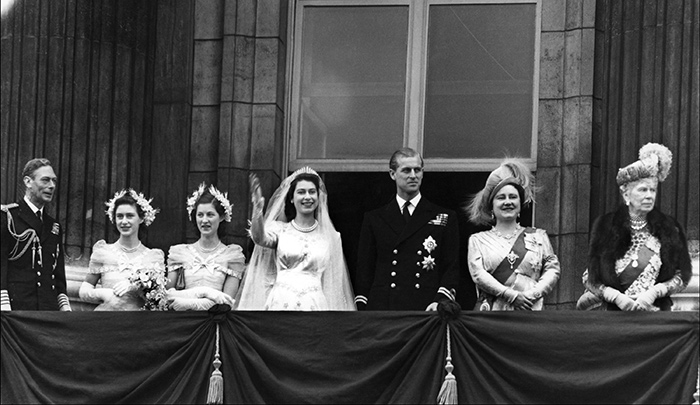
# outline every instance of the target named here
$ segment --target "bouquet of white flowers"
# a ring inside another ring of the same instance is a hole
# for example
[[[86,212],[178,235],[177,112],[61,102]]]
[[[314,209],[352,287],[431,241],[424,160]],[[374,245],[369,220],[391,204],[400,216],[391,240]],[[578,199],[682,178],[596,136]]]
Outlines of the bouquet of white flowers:
[[[129,278],[130,283],[138,289],[141,293],[145,301],[142,310],[159,311],[164,311],[168,310],[166,294],[166,286],[167,280],[164,271],[156,269],[136,269]]]

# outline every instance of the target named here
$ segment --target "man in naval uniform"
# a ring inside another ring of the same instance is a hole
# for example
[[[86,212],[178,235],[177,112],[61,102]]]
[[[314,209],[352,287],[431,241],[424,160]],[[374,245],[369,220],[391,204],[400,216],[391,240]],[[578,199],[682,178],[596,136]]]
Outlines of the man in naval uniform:
[[[49,161],[41,157],[28,161],[22,173],[25,190],[24,198],[17,203],[2,206],[0,214],[0,309],[4,311],[11,310],[54,310],[71,311],[66,291],[66,282],[61,227],[46,211],[46,205],[52,201],[56,190],[57,179]]]
[[[420,195],[420,188],[423,176],[423,159],[417,152],[409,148],[403,148],[396,151],[390,159],[390,177],[396,182],[396,197],[385,206],[365,214],[359,241],[355,291],[357,295],[355,301],[359,310],[436,310],[439,300],[455,300],[454,296],[459,280],[459,233],[456,215],[453,211],[442,208],[428,201]]]

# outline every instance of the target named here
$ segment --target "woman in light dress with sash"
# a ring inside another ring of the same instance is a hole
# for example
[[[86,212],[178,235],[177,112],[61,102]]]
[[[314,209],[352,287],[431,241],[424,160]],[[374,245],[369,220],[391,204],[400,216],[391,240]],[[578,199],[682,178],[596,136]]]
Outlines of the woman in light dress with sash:
[[[298,310],[305,311],[328,310],[355,310],[353,295],[343,254],[340,234],[335,230],[328,214],[326,189],[318,174],[310,168],[306,167],[298,170],[284,180],[270,200],[267,213],[263,219],[263,208],[264,202],[257,177],[252,174],[250,181],[253,210],[250,235],[256,244],[242,287],[237,309],[246,310]]]
[[[227,197],[227,193],[222,193],[212,185],[207,188],[203,182],[187,201],[187,210],[190,221],[195,225],[200,237],[195,243],[174,245],[170,248],[168,256],[168,297],[172,310],[206,310],[216,304],[224,304],[233,305],[233,298],[236,294],[244,272],[245,260],[241,247],[235,244],[225,245],[221,240],[224,233],[223,222],[231,222],[232,206]]]
[[[145,303],[142,293],[129,279],[137,269],[165,273],[164,255],[161,249],[150,249],[143,245],[140,240],[146,228],[154,221],[157,211],[143,195],[131,189],[126,189],[116,193],[113,199],[107,202],[107,214],[112,224],[114,224],[120,236],[117,242],[110,244],[101,239],[94,245],[89,264],[89,272],[79,290],[79,295],[82,300],[98,304],[94,311],[120,311],[141,310]],[[101,288],[96,288],[97,282],[101,282]]]
[[[478,289],[478,299],[475,309],[480,311],[501,310],[543,310],[544,296],[554,288],[560,276],[560,266],[545,230],[521,227],[518,222],[522,205],[532,201],[532,190],[533,178],[528,168],[517,159],[508,159],[489,175],[485,187],[473,199],[469,205],[470,220],[479,225],[492,225],[492,229],[474,234],[469,238],[468,253],[468,262],[470,274]]]

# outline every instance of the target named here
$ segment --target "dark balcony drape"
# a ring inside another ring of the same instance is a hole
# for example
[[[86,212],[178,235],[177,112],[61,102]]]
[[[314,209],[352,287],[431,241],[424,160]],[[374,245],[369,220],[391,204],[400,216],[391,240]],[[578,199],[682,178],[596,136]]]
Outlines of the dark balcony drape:
[[[92,313],[2,312],[1,367],[2,403],[201,403],[206,401],[215,344],[217,321],[219,325],[225,403],[435,403],[443,378],[446,347],[446,326],[438,315],[416,312],[337,313],[231,312],[214,316],[205,312],[173,313]],[[536,313],[464,313],[451,323],[451,346],[460,403],[690,403],[695,390],[698,367],[698,313],[586,313],[559,311]]]

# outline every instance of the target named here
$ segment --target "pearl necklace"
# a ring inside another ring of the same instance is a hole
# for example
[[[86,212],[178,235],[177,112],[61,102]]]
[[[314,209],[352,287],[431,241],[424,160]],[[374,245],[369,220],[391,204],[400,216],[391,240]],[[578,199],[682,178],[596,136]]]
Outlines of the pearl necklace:
[[[220,241],[212,248],[205,248],[202,246],[200,241],[198,241],[195,246],[196,246],[199,251],[203,253],[210,253],[214,251],[221,245],[221,241]]]
[[[517,225],[514,231],[510,234],[503,234],[494,227],[492,227],[491,231],[493,232],[499,237],[509,240],[516,236],[516,235],[521,229],[522,228],[518,225]]]
[[[120,243],[118,243],[121,250],[125,252],[126,253],[132,253],[139,249],[141,247],[141,243],[139,240],[139,242],[135,247],[131,248],[129,248]]]
[[[318,225],[318,221],[316,219],[314,222],[311,226],[307,227],[302,227],[297,224],[294,219],[290,222],[293,228],[300,232],[307,233],[311,232],[316,229]]]
[[[648,222],[647,222],[646,218],[645,218],[631,214],[630,215],[630,225],[633,230],[637,231],[641,230],[645,228]]]

